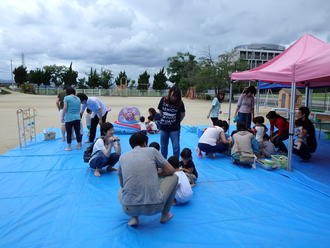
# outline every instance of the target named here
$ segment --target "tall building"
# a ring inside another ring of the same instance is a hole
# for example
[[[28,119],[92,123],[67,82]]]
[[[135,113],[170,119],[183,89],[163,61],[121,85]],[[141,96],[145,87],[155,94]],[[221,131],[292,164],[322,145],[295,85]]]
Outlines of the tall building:
[[[278,55],[283,51],[285,50],[285,47],[279,45],[271,44],[250,44],[248,45],[244,45],[236,46],[234,49],[234,60],[239,60],[237,59],[241,58],[247,61],[250,67],[250,69],[258,66],[268,61]]]

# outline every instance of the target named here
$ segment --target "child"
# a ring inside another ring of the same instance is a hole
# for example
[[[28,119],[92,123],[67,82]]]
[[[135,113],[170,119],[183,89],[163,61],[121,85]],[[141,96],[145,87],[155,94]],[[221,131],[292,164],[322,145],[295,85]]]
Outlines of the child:
[[[174,205],[179,204],[183,204],[187,202],[191,199],[193,192],[188,178],[185,173],[181,170],[180,169],[180,164],[179,160],[177,156],[171,156],[168,160],[168,161],[173,167],[176,171],[175,174],[176,174],[178,178],[178,182],[176,192],[175,194]]]
[[[86,126],[88,130],[88,135],[87,135],[89,138],[89,133],[91,126],[91,116],[92,112],[91,110],[87,108],[87,113],[85,117]]]
[[[146,117],[142,116],[140,118],[140,124],[139,122],[140,130],[141,132],[145,134],[147,134],[147,130],[145,122],[145,118]]]
[[[263,144],[261,150],[261,155],[265,156],[265,157],[269,158],[276,153],[276,150],[274,145],[270,140],[270,138],[266,133],[263,138]]]
[[[152,119],[152,116],[148,116],[147,129],[148,132],[152,134],[158,133],[159,132],[158,128],[156,124]]]
[[[303,121],[300,119],[299,119],[295,121],[295,136],[297,137],[294,141],[294,148],[298,150],[300,150],[300,148],[303,143],[307,144],[307,140],[306,137],[303,137]]]
[[[160,145],[156,142],[151,142],[149,145],[149,147],[153,147],[154,148],[158,151],[160,151]]]
[[[254,134],[256,135],[256,139],[258,143],[259,147],[260,150],[263,144],[263,138],[266,133],[268,129],[267,128],[264,124],[264,117],[260,116],[258,116],[253,119],[253,123],[256,125],[253,128]]]
[[[190,183],[192,187],[195,186],[198,176],[198,174],[194,164],[192,160],[192,153],[190,149],[188,148],[184,148],[180,154],[182,161],[180,161],[180,165],[188,178]]]

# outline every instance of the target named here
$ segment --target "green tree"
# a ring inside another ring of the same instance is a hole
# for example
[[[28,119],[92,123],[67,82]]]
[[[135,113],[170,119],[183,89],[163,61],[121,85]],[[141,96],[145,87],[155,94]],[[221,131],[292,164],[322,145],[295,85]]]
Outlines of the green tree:
[[[71,62],[69,67],[68,69],[64,71],[63,76],[63,82],[65,86],[75,86],[77,83],[78,72],[73,70],[72,67],[72,62]]]
[[[50,71],[46,69],[41,70],[43,71],[43,78],[42,82],[45,86],[49,86],[51,81],[51,71]]]
[[[169,75],[169,81],[170,81],[176,84],[184,91],[188,88],[194,85],[194,83],[192,80],[194,75],[198,69],[198,63],[195,58],[197,58],[196,57],[188,52],[184,53],[178,51],[176,56],[170,57],[168,59],[169,64],[167,68],[167,72]]]
[[[138,82],[138,84],[137,89],[140,90],[147,90],[149,87],[150,86],[149,81],[150,75],[146,72],[148,71],[146,71],[139,75]]]
[[[27,83],[28,78],[27,77],[28,75],[26,67],[25,67],[21,65],[21,66],[18,67],[13,70],[14,78],[15,81],[18,87],[21,87],[26,81]]]
[[[106,69],[101,69],[100,78],[100,86],[104,89],[109,89],[112,84],[113,75],[111,71],[112,70]]]
[[[132,80],[128,87],[131,89],[133,89],[136,83],[136,80]]]
[[[43,83],[44,77],[44,71],[38,68],[35,70],[30,70],[30,72],[28,74],[28,80],[30,83],[37,84],[39,88],[42,83]]]
[[[153,86],[151,87],[155,90],[163,90],[168,88],[167,83],[166,85],[167,78],[164,71],[164,66],[158,73],[154,74]]]
[[[118,87],[119,86],[126,83],[128,85],[129,85],[130,79],[128,79],[128,78],[125,71],[121,72],[120,71],[118,75],[115,79],[115,83]]]
[[[84,78],[80,78],[78,79],[77,88],[80,89],[86,89],[87,88],[86,83],[86,79]]]
[[[100,77],[96,70],[96,69],[91,68],[90,72],[88,76],[87,84],[89,88],[94,88],[92,89],[99,87],[100,83]]]
[[[67,67],[62,65],[60,66],[53,64],[55,65],[48,65],[43,67],[44,70],[49,72],[50,74],[50,81],[54,83],[56,87],[60,87],[63,83],[63,77],[65,73],[68,69]]]

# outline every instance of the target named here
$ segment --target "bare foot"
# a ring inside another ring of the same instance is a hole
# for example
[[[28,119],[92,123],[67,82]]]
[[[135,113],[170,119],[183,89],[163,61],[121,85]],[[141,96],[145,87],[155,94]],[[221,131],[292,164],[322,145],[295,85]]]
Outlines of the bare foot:
[[[190,183],[191,187],[192,187],[196,186],[195,182],[194,184],[193,182],[191,185]]]
[[[176,200],[174,199],[173,203],[171,204],[174,206],[178,205],[177,204]]]
[[[77,150],[81,149],[81,145],[77,145],[76,149],[79,149]]]
[[[91,141],[87,140],[86,139],[85,143],[93,143]]]
[[[100,171],[98,170],[100,169],[95,169],[94,174],[96,177],[100,177],[101,175]]]
[[[64,151],[72,151],[72,149],[70,148],[65,148]]]
[[[133,227],[138,225],[139,224],[139,220],[137,216],[132,216],[130,221],[128,222],[128,226],[132,226]]]
[[[174,215],[171,213],[167,213],[169,214],[165,217],[161,217],[160,222],[161,223],[163,224],[170,220]]]

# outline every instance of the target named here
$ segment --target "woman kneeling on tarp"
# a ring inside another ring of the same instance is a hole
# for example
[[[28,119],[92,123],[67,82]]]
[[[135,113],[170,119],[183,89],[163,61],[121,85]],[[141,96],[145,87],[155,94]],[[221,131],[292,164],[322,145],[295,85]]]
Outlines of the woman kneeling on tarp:
[[[237,129],[232,136],[232,138],[233,146],[231,151],[232,159],[234,164],[246,165],[250,165],[254,164],[254,161],[259,151],[258,143],[253,134],[249,131],[248,130],[245,122],[239,122],[237,125]]]
[[[228,146],[231,142],[231,140],[228,140],[225,134],[225,133],[228,129],[228,123],[225,121],[218,120],[214,122],[214,126],[212,126],[206,129],[201,137],[200,137],[198,145],[198,157],[202,158],[202,152],[206,152],[206,155],[217,153],[222,153],[227,151],[228,150]]]

